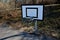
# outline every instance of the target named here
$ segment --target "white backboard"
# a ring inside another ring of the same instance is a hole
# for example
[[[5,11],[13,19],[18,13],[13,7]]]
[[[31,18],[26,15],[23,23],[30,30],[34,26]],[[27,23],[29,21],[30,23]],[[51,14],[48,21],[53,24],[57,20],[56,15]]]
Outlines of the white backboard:
[[[34,18],[32,19],[43,20],[43,5],[22,5],[22,17],[25,18],[32,18],[30,17]]]

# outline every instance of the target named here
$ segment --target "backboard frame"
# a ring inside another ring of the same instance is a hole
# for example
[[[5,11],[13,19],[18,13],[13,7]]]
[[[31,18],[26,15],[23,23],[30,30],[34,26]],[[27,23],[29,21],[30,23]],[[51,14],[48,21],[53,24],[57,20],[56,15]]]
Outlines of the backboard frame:
[[[26,8],[26,17],[31,17],[27,15],[27,9],[36,9],[37,10],[36,15],[36,17],[33,16],[32,18],[38,18],[38,8],[33,8],[30,7]]]

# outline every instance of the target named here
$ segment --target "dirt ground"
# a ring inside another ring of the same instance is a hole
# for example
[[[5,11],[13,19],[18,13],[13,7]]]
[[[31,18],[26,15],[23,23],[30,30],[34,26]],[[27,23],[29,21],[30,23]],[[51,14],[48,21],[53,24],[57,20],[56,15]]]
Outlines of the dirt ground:
[[[9,25],[3,24],[5,25],[0,25],[0,40],[57,40],[55,38],[45,35],[38,36],[34,34],[33,35],[29,34],[26,32],[23,31],[26,29],[27,29],[27,27],[23,28],[21,28],[18,30],[14,30],[9,27],[7,26]],[[6,27],[1,27],[4,26]]]

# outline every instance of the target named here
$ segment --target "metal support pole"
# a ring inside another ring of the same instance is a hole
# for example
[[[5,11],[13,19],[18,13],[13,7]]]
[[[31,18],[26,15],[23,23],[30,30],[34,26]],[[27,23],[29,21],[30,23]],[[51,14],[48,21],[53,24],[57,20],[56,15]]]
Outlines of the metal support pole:
[[[16,8],[16,0],[15,1],[15,10]]]
[[[36,32],[38,30],[37,21],[36,19],[35,21],[34,32]]]

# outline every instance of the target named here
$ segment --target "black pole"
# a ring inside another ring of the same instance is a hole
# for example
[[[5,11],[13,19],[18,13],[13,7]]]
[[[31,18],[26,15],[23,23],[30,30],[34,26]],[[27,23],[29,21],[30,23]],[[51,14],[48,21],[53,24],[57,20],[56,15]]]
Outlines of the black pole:
[[[36,2],[36,0],[32,0],[33,2],[34,5]]]
[[[42,0],[42,4],[44,4],[43,1],[44,0]]]
[[[15,10],[16,8],[16,4],[17,0],[15,0]]]

